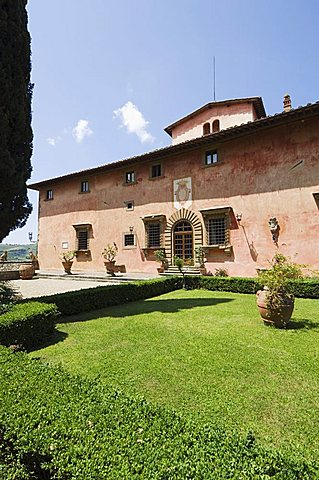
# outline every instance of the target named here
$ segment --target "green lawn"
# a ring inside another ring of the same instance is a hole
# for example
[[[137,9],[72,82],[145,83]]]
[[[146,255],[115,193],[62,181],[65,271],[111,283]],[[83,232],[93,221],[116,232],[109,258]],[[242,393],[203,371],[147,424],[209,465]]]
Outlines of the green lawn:
[[[312,457],[318,454],[319,422],[319,300],[309,300],[297,299],[293,319],[293,329],[279,330],[264,326],[257,313],[254,296],[201,290],[185,291],[179,290],[155,298],[113,307],[91,313],[68,318],[68,323],[60,324],[51,345],[30,354],[55,364],[59,363],[72,372],[93,376],[99,375],[102,380],[119,387],[126,392],[138,392],[150,400],[173,407],[184,414],[189,414],[203,422],[224,422],[228,426],[235,426],[242,431],[253,430],[261,442]]]

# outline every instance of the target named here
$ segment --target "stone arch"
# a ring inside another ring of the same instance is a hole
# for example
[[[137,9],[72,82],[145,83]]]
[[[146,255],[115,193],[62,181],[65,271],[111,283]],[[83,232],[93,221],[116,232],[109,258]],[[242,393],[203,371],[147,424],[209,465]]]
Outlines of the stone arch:
[[[174,225],[178,222],[182,220],[186,220],[191,224],[193,228],[194,240],[194,248],[198,247],[203,245],[203,233],[202,224],[196,213],[190,210],[183,208],[178,210],[168,219],[164,233],[164,244],[165,252],[170,265],[172,262],[172,234]]]

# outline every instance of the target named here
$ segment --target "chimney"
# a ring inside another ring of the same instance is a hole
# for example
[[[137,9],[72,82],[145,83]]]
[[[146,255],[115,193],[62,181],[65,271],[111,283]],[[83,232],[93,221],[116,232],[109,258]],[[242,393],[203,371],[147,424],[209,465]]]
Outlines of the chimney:
[[[285,94],[284,97],[283,104],[284,108],[284,112],[289,112],[292,108],[290,95],[289,94]]]

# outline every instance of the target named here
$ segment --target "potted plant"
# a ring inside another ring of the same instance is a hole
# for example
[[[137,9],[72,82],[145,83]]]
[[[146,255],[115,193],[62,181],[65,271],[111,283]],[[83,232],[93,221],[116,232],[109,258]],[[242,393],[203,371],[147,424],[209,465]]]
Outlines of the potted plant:
[[[161,266],[157,268],[158,272],[159,273],[163,273],[168,267],[168,262],[164,249],[159,249],[154,252],[154,255],[157,262],[161,263]]]
[[[257,292],[257,305],[261,316],[265,324],[269,325],[273,325],[279,328],[285,327],[288,323],[291,317],[294,307],[294,297],[291,293],[289,284],[289,280],[303,278],[302,269],[303,265],[296,264],[282,254],[278,253],[273,257],[271,264],[271,268],[261,271],[258,277],[259,281],[263,284],[264,289]]]
[[[70,274],[71,274],[71,270],[73,262],[73,260],[76,256],[77,251],[71,250],[73,251],[67,251],[62,253],[61,256],[62,264],[64,268],[65,273]]]
[[[205,266],[206,259],[205,256],[206,250],[203,246],[199,246],[195,248],[195,256],[196,260],[199,265],[199,268],[201,275],[206,275],[207,272]]]
[[[108,244],[104,249],[102,253],[102,255],[105,259],[104,264],[106,268],[106,272],[111,275],[113,276],[115,275],[114,270],[115,262],[115,258],[118,253],[118,248],[115,242],[112,243],[114,244]]]

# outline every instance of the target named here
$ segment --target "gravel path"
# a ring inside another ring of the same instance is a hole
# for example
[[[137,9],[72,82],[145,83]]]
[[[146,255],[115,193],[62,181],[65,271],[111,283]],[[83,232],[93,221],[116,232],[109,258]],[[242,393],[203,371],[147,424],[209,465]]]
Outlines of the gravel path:
[[[112,281],[104,282],[85,280],[80,281],[69,279],[36,278],[29,280],[16,280],[9,282],[19,291],[23,298],[29,298],[41,296],[46,296],[58,293],[73,291],[100,286],[105,286],[117,283]]]

